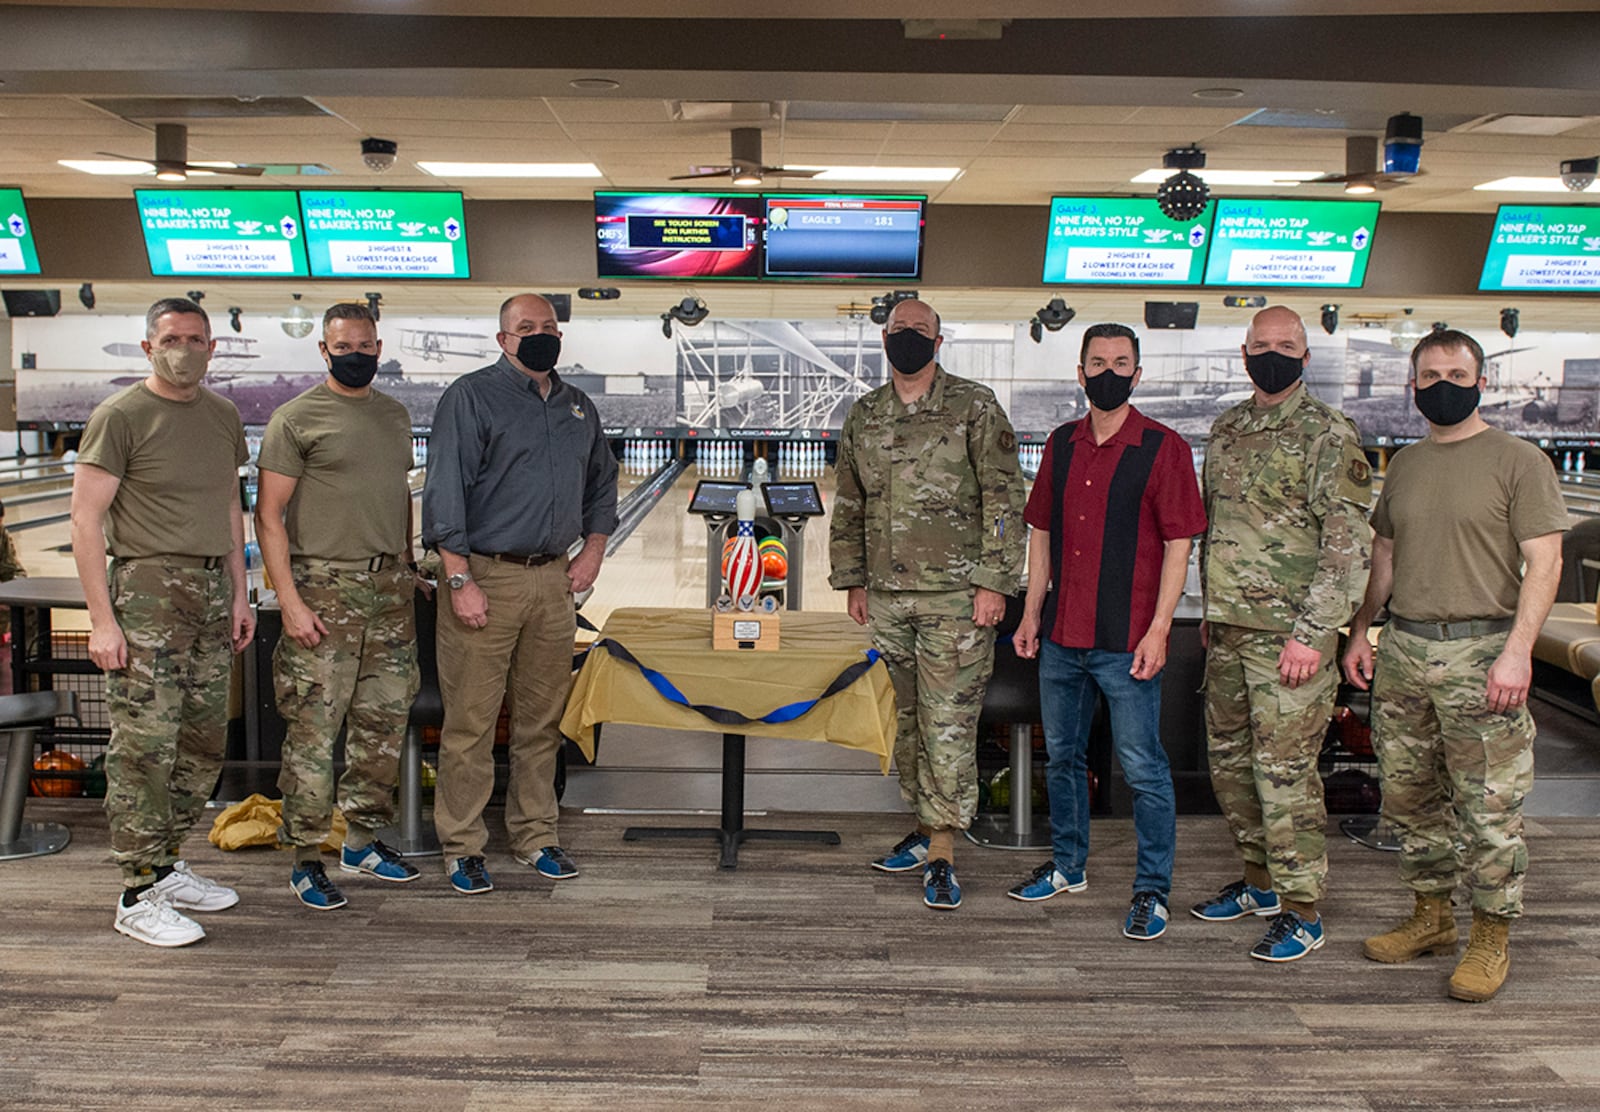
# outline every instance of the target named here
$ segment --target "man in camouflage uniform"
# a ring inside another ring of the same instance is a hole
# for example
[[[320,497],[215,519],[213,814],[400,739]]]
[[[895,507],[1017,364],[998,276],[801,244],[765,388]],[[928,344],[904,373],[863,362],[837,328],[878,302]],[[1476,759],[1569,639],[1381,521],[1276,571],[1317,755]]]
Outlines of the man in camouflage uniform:
[[[1532,784],[1534,724],[1526,705],[1531,679],[1531,650],[1556,595],[1568,516],[1553,467],[1538,448],[1489,426],[1477,412],[1484,356],[1480,345],[1466,334],[1445,329],[1423,337],[1411,354],[1416,405],[1430,423],[1429,437],[1393,457],[1373,517],[1375,533],[1371,578],[1343,660],[1346,677],[1358,688],[1373,686],[1374,739],[1383,787],[1383,813],[1401,836],[1400,879],[1415,894],[1414,914],[1393,930],[1365,940],[1365,956],[1381,962],[1405,962],[1429,952],[1453,952],[1459,940],[1450,901],[1464,874],[1470,888],[1473,916],[1469,945],[1449,982],[1449,996],[1479,1002],[1495,996],[1509,971],[1508,929],[1521,910],[1527,854],[1522,835],[1522,803]],[[1391,613],[1378,647],[1376,666],[1366,631],[1385,604]]]
[[[375,319],[364,305],[341,302],[325,312],[320,350],[328,369],[327,379],[276,410],[262,439],[257,527],[264,561],[278,595],[284,629],[273,656],[277,707],[287,723],[279,781],[283,796],[282,841],[296,850],[289,888],[305,905],[319,911],[344,907],[347,900],[323,870],[320,846],[330,835],[334,802],[333,749],[341,723],[346,727],[346,769],[338,784],[338,804],[348,822],[340,857],[341,870],[396,883],[416,880],[419,871],[374,835],[393,821],[400,745],[418,683],[414,622],[411,499],[407,476],[412,462],[409,414],[402,404],[371,387],[381,352]]]
[[[895,686],[898,715],[895,755],[903,797],[914,807],[918,828],[872,865],[885,872],[924,871],[924,901],[930,908],[954,909],[962,899],[953,869],[954,835],[969,826],[977,805],[976,726],[993,662],[994,628],[1005,612],[1005,595],[1016,592],[1023,558],[1022,488],[1013,429],[990,389],[945,372],[934,359],[943,341],[937,314],[922,301],[906,300],[895,305],[884,330],[884,350],[893,369],[892,381],[857,400],[846,418],[837,463],[838,491],[830,527],[831,586],[848,591],[848,612],[858,623],[869,624]]]
[[[187,945],[204,937],[204,930],[181,910],[217,911],[237,904],[236,892],[194,873],[180,857],[182,840],[201,814],[218,778],[224,748],[231,655],[249,643],[254,631],[243,558],[243,521],[236,470],[248,457],[242,425],[233,404],[200,386],[215,346],[204,310],[185,298],[156,301],[147,314],[147,338],[141,345],[153,366],[150,376],[97,405],[83,434],[74,476],[71,513],[72,551],[91,620],[89,658],[106,673],[107,706],[112,728],[105,769],[112,858],[122,869],[124,888],[113,922],[117,932],[161,948]],[[113,558],[108,577],[104,556],[108,548]]]
[[[1348,620],[1364,587],[1370,552],[1370,473],[1354,423],[1310,394],[1300,378],[1309,356],[1304,323],[1286,307],[1269,307],[1252,318],[1242,350],[1254,395],[1217,418],[1210,435],[1202,477],[1209,526],[1203,549],[1207,732],[1212,785],[1243,857],[1245,877],[1191,910],[1202,920],[1231,920],[1251,914],[1274,917],[1250,956],[1267,962],[1293,961],[1322,946],[1325,934],[1315,904],[1324,894],[1327,866],[1324,841],[1325,808],[1316,764],[1337,690],[1337,629]]]

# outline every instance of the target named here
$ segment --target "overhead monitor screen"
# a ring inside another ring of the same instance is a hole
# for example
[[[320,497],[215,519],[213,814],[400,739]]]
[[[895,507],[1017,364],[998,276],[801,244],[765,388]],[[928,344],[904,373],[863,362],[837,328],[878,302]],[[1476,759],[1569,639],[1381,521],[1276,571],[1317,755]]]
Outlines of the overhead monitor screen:
[[[761,201],[758,195],[727,193],[634,193],[599,191],[594,195],[598,278],[754,279],[759,277]]]
[[[765,195],[765,276],[772,278],[815,279],[882,279],[915,280],[921,279],[925,195],[769,195]]]
[[[1376,201],[1218,199],[1214,204],[1215,214],[1204,284],[1211,286],[1357,288],[1363,286],[1380,207]]]
[[[299,195],[306,225],[307,247],[312,277],[331,278],[367,278],[467,279],[470,272],[462,193],[449,191],[380,191],[306,190]]]
[[[306,249],[296,192],[290,190],[170,189],[141,189],[134,192],[152,275],[182,277],[304,277],[308,275]]]
[[[1507,204],[1499,208],[1479,284],[1481,291],[1600,292],[1600,205],[1539,205]]]
[[[1214,204],[1193,220],[1175,221],[1163,214],[1154,198],[1052,197],[1042,282],[1048,284],[1152,285],[1173,286],[1199,285],[1203,278]]]
[[[14,188],[0,188],[0,275],[39,275],[41,271],[31,225],[21,191]]]

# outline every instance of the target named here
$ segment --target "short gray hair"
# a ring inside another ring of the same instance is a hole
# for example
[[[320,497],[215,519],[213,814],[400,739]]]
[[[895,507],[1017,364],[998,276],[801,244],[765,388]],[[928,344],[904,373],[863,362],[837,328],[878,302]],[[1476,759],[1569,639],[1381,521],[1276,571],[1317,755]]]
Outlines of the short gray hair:
[[[211,336],[211,327],[208,315],[198,303],[186,297],[170,297],[158,300],[149,309],[146,316],[147,341],[155,338],[157,330],[157,323],[161,316],[174,313],[199,315],[205,322],[206,336]]]

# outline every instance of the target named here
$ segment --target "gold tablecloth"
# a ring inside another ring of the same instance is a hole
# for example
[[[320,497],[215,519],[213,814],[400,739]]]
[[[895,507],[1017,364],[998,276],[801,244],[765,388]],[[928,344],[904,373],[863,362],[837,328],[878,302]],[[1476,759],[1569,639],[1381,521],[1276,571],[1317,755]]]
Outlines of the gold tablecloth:
[[[692,703],[722,707],[755,719],[788,704],[818,697],[845,668],[861,660],[870,643],[866,630],[841,613],[783,612],[779,651],[712,650],[712,613],[706,609],[623,608],[613,612],[599,635],[623,646],[643,665],[663,674]],[[847,687],[787,723],[724,726],[661,695],[635,666],[599,648],[590,652],[576,680],[559,728],[593,759],[593,726],[606,722],[828,742],[876,754],[883,772],[889,769],[895,729],[894,691],[886,669],[879,661]]]

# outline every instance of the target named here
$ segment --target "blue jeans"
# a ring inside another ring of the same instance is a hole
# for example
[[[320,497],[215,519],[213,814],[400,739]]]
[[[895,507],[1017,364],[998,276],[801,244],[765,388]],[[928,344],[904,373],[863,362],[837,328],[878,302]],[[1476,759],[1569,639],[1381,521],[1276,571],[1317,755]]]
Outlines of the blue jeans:
[[[1084,871],[1089,843],[1090,805],[1086,771],[1086,750],[1099,692],[1104,692],[1109,706],[1115,753],[1133,794],[1137,857],[1133,890],[1169,895],[1175,848],[1175,797],[1168,760],[1160,739],[1160,675],[1141,681],[1129,675],[1134,653],[1064,648],[1043,637],[1040,652],[1040,697],[1048,760],[1046,771],[1054,861],[1063,875]]]

